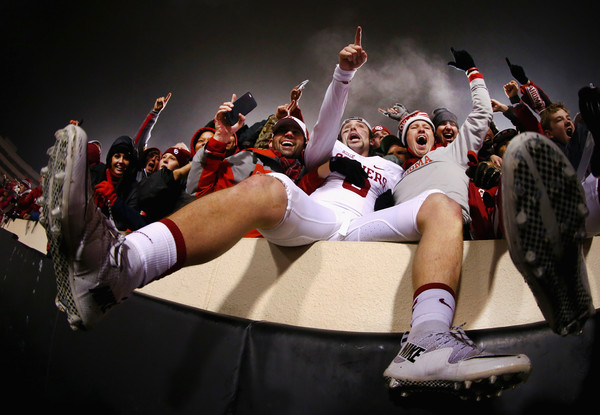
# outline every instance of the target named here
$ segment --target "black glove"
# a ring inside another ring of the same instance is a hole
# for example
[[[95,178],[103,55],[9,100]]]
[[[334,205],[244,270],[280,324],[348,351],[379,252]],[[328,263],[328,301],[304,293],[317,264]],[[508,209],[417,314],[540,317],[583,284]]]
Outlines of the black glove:
[[[588,128],[597,140],[600,140],[600,92],[596,86],[587,86],[580,89],[578,93],[579,99],[579,107],[583,120]]]
[[[498,185],[499,183],[501,172],[500,168],[492,162],[479,162],[475,153],[469,150],[468,156],[469,160],[468,167],[466,171],[467,176],[470,178],[477,187],[487,190]]]
[[[467,51],[463,50],[456,50],[451,46],[451,50],[454,56],[455,61],[448,62],[448,65],[460,70],[466,71],[476,66],[471,55]]]
[[[368,176],[362,167],[361,163],[355,160],[339,156],[331,158],[329,162],[329,169],[333,172],[337,172],[345,176],[348,181],[354,185],[360,188],[364,186]]]
[[[525,73],[525,72],[522,66],[511,64],[507,56],[506,58],[505,58],[511,73],[516,80],[522,85],[526,84],[529,80]]]
[[[483,144],[481,148],[477,154],[478,154],[478,159],[481,160],[489,160],[491,155],[494,154],[493,144],[493,140],[484,140]]]
[[[496,206],[496,197],[486,191],[485,193],[484,191],[482,198],[484,205],[488,208],[495,208]]]
[[[498,185],[500,180],[501,172],[500,168],[495,164],[491,162],[483,162],[479,164],[475,172],[474,183],[477,186],[483,189],[488,190]]]
[[[383,193],[376,199],[374,209],[376,211],[394,206],[395,202],[394,198],[390,189],[387,190],[387,191]]]

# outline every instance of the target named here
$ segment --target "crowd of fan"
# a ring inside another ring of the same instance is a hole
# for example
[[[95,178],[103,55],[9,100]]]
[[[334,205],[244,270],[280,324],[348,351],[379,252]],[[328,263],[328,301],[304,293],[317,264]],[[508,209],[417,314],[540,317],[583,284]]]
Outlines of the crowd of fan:
[[[463,256],[463,240],[506,239],[511,258],[526,280],[552,329],[561,335],[580,332],[593,309],[581,243],[585,236],[600,233],[599,179],[600,175],[600,92],[591,85],[578,90],[580,114],[572,120],[567,108],[551,99],[525,75],[524,69],[506,59],[512,79],[503,86],[509,105],[492,98],[472,56],[467,51],[451,49],[454,60],[447,63],[467,77],[472,109],[460,124],[454,111],[443,103],[430,113],[398,103],[378,110],[397,123],[397,134],[382,125],[373,126],[357,114],[342,121],[352,79],[367,58],[359,25],[352,42],[339,52],[338,61],[319,109],[318,119],[309,135],[299,104],[305,82],[293,88],[286,103],[276,108],[273,115],[251,125],[246,123],[247,112],[236,114],[236,96],[221,104],[213,118],[193,134],[189,143],[174,143],[164,150],[150,145],[151,131],[172,96],[159,97],[135,137],[119,136],[106,152],[79,127],[71,125],[57,132],[57,141],[42,175],[47,192],[63,194],[63,198],[48,198],[39,221],[46,227],[50,250],[56,265],[57,286],[70,288],[57,296],[57,306],[68,314],[69,323],[75,329],[92,327],[109,309],[128,298],[131,293],[184,267],[205,263],[223,254],[243,237],[263,237],[277,246],[303,246],[318,241],[419,242],[411,266],[413,297],[410,327],[399,352],[383,373],[391,388],[399,387],[403,394],[445,389],[462,397],[492,396],[525,380],[532,367],[527,355],[494,355],[480,348],[459,328],[453,327]],[[511,121],[513,127],[499,131],[492,120],[494,111]],[[474,393],[474,384],[485,385]]]
[[[40,185],[32,188],[31,180],[27,178],[22,179],[14,178],[10,178],[3,174],[1,186],[3,192],[0,196],[0,220],[3,226],[9,221],[17,218],[35,221],[39,220],[41,207],[38,203],[38,198],[42,196],[42,189]]]
[[[163,218],[196,198],[232,185],[244,179],[239,175],[249,175],[264,171],[278,171],[286,173],[308,193],[317,188],[322,181],[315,172],[305,172],[302,161],[303,150],[309,137],[307,132],[303,131],[304,138],[297,143],[292,139],[273,142],[274,126],[289,128],[289,124],[277,122],[289,116],[303,121],[299,103],[304,84],[292,89],[289,103],[277,107],[274,115],[251,125],[245,124],[224,143],[215,141],[215,119],[211,120],[193,134],[189,146],[181,142],[162,150],[149,145],[152,130],[172,94],[158,98],[135,137],[120,136],[112,143],[103,160],[101,144],[93,139],[88,142],[88,159],[96,203],[122,232],[130,232]],[[554,141],[576,165],[581,158],[583,149],[570,148],[571,137],[587,135],[588,130],[580,116],[572,120],[567,108],[559,102],[552,102],[546,93],[527,77],[522,66],[511,64],[507,57],[508,68],[515,79],[503,85],[509,105],[492,98],[492,111],[503,114],[514,126],[499,132],[493,121],[479,153],[469,154],[470,166],[465,173],[469,176],[469,206],[472,223],[465,231],[465,239],[494,239],[503,238],[497,199],[503,154],[510,140],[520,132],[531,131],[541,133]],[[414,114],[401,104],[397,103],[389,108],[378,110],[383,115],[399,122],[399,131],[396,135],[383,125],[372,126],[370,134],[370,155],[377,155],[401,165],[406,170],[420,158],[411,153],[400,137],[403,120]],[[1,203],[3,223],[16,218],[39,220],[40,208],[36,201],[42,194],[41,186],[32,189],[29,180],[3,178]],[[451,110],[442,107],[434,110],[429,117],[434,127],[435,143],[433,149],[450,144],[456,137],[460,127],[457,117]],[[394,205],[390,192],[377,200],[376,209]],[[249,170],[238,167],[249,162]],[[261,237],[257,232],[247,236]],[[580,138],[577,143],[585,142],[585,138]],[[70,121],[77,126],[79,121]]]

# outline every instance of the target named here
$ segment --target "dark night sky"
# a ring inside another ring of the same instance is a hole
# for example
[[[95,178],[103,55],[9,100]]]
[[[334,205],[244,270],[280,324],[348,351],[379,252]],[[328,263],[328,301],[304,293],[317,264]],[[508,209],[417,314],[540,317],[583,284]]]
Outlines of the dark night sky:
[[[600,84],[599,7],[587,1],[562,2],[558,8],[547,2],[504,1],[491,4],[468,1],[408,2],[374,0],[357,2],[302,1],[286,7],[285,3],[214,0],[147,2],[121,1],[24,1],[2,2],[0,13],[2,87],[0,91],[0,135],[14,141],[20,156],[38,170],[46,163],[46,148],[53,144],[53,133],[73,119],[83,119],[88,138],[101,140],[105,152],[117,135],[134,135],[156,98],[172,91],[172,98],[154,129],[151,144],[164,149],[181,140],[188,144],[193,133],[213,117],[220,103],[230,98],[232,93],[253,92],[259,105],[247,118],[249,124],[265,118],[279,105],[287,102],[291,88],[304,79],[310,80],[300,102],[309,130],[314,125],[320,103],[336,62],[338,50],[352,41],[356,25],[363,26],[363,45],[370,57],[353,82],[346,115],[363,115],[372,125],[383,123],[394,131],[396,125],[376,111],[400,101],[412,109],[430,110],[445,105],[463,120],[471,109],[466,77],[446,64],[452,59],[450,46],[469,51],[485,77],[492,97],[508,103],[501,86],[512,79],[504,58],[523,66],[530,78],[540,85],[552,100],[565,102],[573,114],[577,112],[577,89],[591,82]],[[509,126],[499,113],[494,119],[501,128]]]

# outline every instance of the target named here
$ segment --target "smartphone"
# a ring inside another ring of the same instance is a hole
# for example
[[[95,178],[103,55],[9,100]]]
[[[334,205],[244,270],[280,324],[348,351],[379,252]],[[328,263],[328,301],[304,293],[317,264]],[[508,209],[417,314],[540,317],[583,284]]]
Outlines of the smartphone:
[[[251,92],[247,92],[236,100],[233,104],[233,108],[232,111],[225,113],[225,118],[229,123],[230,125],[234,125],[238,120],[239,114],[246,115],[250,112],[257,107],[257,103]]]
[[[298,85],[297,89],[299,90],[303,90],[308,82],[310,81],[308,80],[306,80],[302,82]]]

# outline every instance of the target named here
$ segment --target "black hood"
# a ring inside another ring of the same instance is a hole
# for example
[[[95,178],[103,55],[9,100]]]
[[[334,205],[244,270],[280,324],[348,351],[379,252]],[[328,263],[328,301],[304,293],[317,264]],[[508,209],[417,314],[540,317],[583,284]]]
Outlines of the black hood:
[[[138,159],[136,151],[134,146],[133,141],[129,136],[119,136],[113,143],[109,149],[107,153],[106,160],[106,166],[110,168],[112,156],[117,153],[121,153],[126,154],[129,158],[130,162],[130,166],[128,170],[136,170],[138,165]]]

